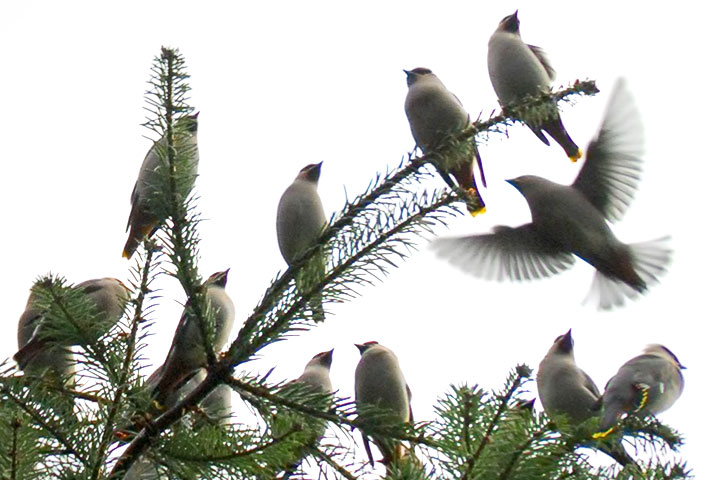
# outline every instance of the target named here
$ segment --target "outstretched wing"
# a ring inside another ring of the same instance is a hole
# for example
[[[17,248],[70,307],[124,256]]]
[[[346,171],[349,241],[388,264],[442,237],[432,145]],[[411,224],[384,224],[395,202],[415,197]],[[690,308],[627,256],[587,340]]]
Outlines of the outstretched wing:
[[[461,237],[441,238],[434,241],[432,245],[438,256],[445,259],[455,266],[472,275],[490,280],[503,280],[507,278],[516,281],[545,278],[568,269],[574,262],[574,256],[556,244],[545,239],[537,234],[531,223],[514,228],[502,226],[496,227],[494,233]]]
[[[641,177],[644,140],[642,119],[624,79],[618,79],[610,98],[600,130],[587,149],[586,161],[573,185],[577,189],[584,194],[593,205],[611,222],[616,222],[622,218],[633,198]]]

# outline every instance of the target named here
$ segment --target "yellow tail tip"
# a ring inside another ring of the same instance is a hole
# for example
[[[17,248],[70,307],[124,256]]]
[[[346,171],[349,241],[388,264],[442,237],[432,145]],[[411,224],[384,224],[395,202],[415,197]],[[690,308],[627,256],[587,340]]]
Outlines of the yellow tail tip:
[[[604,438],[611,434],[615,429],[615,427],[614,426],[603,432],[597,432],[592,435],[592,439],[597,439]]]
[[[487,210],[485,206],[481,207],[481,208],[473,210],[470,211],[472,217],[476,217],[479,215],[486,213]]]
[[[122,257],[129,260],[131,258],[132,254],[133,253],[128,252],[127,250],[123,250]]]
[[[575,163],[576,162],[581,158],[582,158],[582,150],[580,149],[578,149],[577,154],[569,157],[571,161],[571,162]]]

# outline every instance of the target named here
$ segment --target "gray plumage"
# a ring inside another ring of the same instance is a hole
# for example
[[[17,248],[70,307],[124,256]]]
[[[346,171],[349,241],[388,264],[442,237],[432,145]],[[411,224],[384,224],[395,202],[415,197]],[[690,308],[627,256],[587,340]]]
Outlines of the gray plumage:
[[[645,243],[625,244],[616,238],[606,222],[620,220],[631,202],[640,177],[643,140],[640,116],[623,81],[619,81],[613,91],[599,132],[588,148],[586,161],[572,185],[561,185],[536,176],[524,176],[507,181],[523,194],[530,208],[533,222],[517,227],[499,226],[490,234],[436,240],[433,245],[438,254],[463,270],[476,276],[488,279],[528,280],[548,277],[568,269],[574,262],[574,255],[582,259],[597,269],[588,299],[595,299],[599,308],[606,309],[624,304],[625,298],[634,298],[658,281],[658,277],[665,272],[671,258],[667,237]]]
[[[329,394],[333,392],[332,383],[329,374],[330,368],[332,364],[332,357],[334,349],[326,352],[322,352],[314,356],[306,365],[303,372],[294,382],[302,384],[313,389],[320,393],[324,393]]]
[[[157,174],[161,166],[161,161],[166,161],[167,155],[167,140],[163,137],[154,143],[145,157],[131,195],[131,209],[126,228],[128,232],[128,238],[123,251],[123,257],[130,259],[141,242],[156,230],[160,221],[151,211],[152,198],[158,194],[156,181],[153,177]],[[183,199],[188,195],[192,187],[198,169],[199,157],[197,146],[198,113],[177,119],[176,127],[179,133],[174,138],[176,151],[188,152],[190,155],[188,176],[192,181],[189,185],[185,185],[179,192]]]
[[[502,107],[511,107],[523,101],[549,92],[551,83],[555,76],[555,72],[543,50],[538,47],[526,44],[520,35],[517,12],[504,18],[490,38],[488,46],[488,67],[490,79]],[[521,118],[542,142],[550,145],[543,132],[547,132],[565,151],[573,162],[582,156],[581,152],[568,134],[563,124],[555,103],[547,103],[545,117],[541,120],[526,118]]]
[[[35,376],[42,376],[48,372],[59,379],[64,379],[71,382],[75,369],[74,356],[69,348],[58,345],[51,345],[46,342],[41,342],[39,338],[35,336],[34,346],[27,347],[33,339],[35,333],[42,320],[42,314],[34,305],[37,296],[31,291],[25,309],[18,322],[18,346],[19,350],[13,357],[26,375]]]
[[[441,145],[448,136],[465,128],[470,124],[470,117],[457,97],[447,89],[437,76],[429,69],[420,67],[406,72],[408,91],[405,102],[405,110],[413,137],[418,147],[426,154]],[[468,205],[468,210],[474,215],[485,212],[485,205],[475,181],[473,165],[477,162],[481,175],[481,179],[484,186],[486,182],[480,156],[475,142],[472,138],[462,151],[463,156],[452,165],[439,165],[441,175],[451,188],[455,186],[448,174],[455,178],[457,184],[475,198],[477,205]]]
[[[167,357],[163,365],[162,374],[154,389],[153,396],[158,403],[166,406],[169,396],[200,369],[207,366],[207,355],[197,317],[189,312],[187,306],[178,325]],[[222,348],[227,342],[234,320],[235,312],[233,303],[225,290],[229,270],[222,272],[216,272],[205,281],[204,286],[207,299],[215,321],[215,326],[212,347],[215,354],[219,354]]]
[[[18,343],[19,349],[14,358],[23,371],[36,373],[49,367],[58,373],[70,374],[74,368],[72,364],[72,354],[68,348],[70,344],[61,345],[48,339],[48,332],[52,328],[45,324],[46,320],[33,304],[35,300],[35,295],[32,291],[26,309],[19,321],[18,330]],[[89,342],[95,341],[112,328],[123,315],[125,305],[129,298],[129,292],[120,280],[113,278],[100,278],[82,282],[70,288],[85,293],[89,302],[92,325],[77,324]],[[77,323],[85,319],[75,319]]]
[[[301,170],[295,179],[282,195],[278,205],[276,220],[276,230],[279,248],[282,255],[288,265],[293,266],[310,249],[317,244],[319,238],[326,227],[327,221],[320,197],[317,190],[321,170],[322,162],[308,165]],[[315,296],[310,300],[314,321],[324,321],[324,313],[321,296]],[[319,275],[324,273],[324,259],[321,254],[311,260],[307,265]],[[318,278],[297,276],[296,281],[300,291],[306,291]]]
[[[680,396],[684,387],[684,379],[681,371],[684,367],[680,363],[676,356],[668,349],[662,345],[652,344],[645,348],[642,354],[626,362],[609,381],[602,396],[602,413],[599,436],[604,436],[610,433],[625,413],[637,413],[641,415],[656,415],[670,408]]]
[[[302,386],[311,392],[330,395],[333,393],[333,388],[329,373],[331,368],[334,349],[316,354],[306,365],[302,374],[290,383],[288,388],[292,388],[293,385]],[[298,469],[304,459],[310,453],[310,449],[318,444],[322,438],[327,426],[327,422],[317,419],[304,418],[305,427],[315,434],[307,442],[299,446],[295,460],[288,462],[282,470],[284,471],[283,479],[289,479]],[[276,427],[272,430],[276,437],[285,433]]]
[[[570,329],[567,333],[556,338],[553,344],[539,366],[537,376],[537,386],[540,399],[544,409],[551,418],[555,419],[559,416],[565,416],[571,426],[579,425],[591,418],[598,415],[598,401],[600,397],[600,393],[595,383],[589,375],[577,366],[574,355],[574,343]],[[619,443],[609,448],[599,447],[622,465],[634,464],[634,461]]]
[[[355,397],[358,410],[358,422],[372,422],[363,416],[363,411],[369,407],[374,407],[382,410],[389,415],[388,420],[400,424],[413,423],[413,418],[411,406],[411,393],[400,367],[398,359],[390,349],[373,341],[355,345],[361,353],[361,358],[356,368],[355,375]],[[372,439],[383,455],[383,463],[388,465],[399,459],[403,458],[406,453],[406,448],[399,442],[376,438]],[[374,466],[374,460],[371,453],[368,435],[363,432],[363,441],[370,463]]]

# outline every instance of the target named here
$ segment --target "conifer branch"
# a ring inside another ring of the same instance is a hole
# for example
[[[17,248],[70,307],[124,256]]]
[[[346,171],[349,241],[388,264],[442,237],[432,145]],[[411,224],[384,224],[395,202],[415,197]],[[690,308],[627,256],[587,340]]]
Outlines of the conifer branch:
[[[6,398],[11,401],[32,418],[34,422],[47,432],[56,440],[65,447],[68,454],[72,455],[80,461],[86,468],[90,467],[88,459],[79,452],[73,445],[68,437],[63,433],[60,425],[53,425],[44,418],[41,412],[31,407],[29,403],[25,401],[10,390],[7,385],[0,386],[0,393],[4,394]]]
[[[91,478],[97,480],[102,473],[105,462],[105,454],[112,442],[116,420],[121,410],[129,385],[129,380],[133,370],[132,365],[135,357],[137,332],[142,319],[145,297],[152,292],[149,288],[150,280],[150,274],[153,264],[155,248],[151,246],[152,242],[148,240],[145,244],[146,258],[141,273],[137,297],[134,301],[134,310],[132,318],[130,331],[125,343],[126,347],[125,355],[118,383],[118,387],[114,393],[103,429],[103,433],[96,462],[93,469]]]

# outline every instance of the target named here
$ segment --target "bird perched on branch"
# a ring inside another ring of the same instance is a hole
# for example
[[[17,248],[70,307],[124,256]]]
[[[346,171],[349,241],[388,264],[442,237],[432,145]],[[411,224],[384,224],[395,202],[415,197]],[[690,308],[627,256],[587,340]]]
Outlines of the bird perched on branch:
[[[611,434],[623,415],[627,413],[632,413],[642,415],[656,415],[669,409],[679,398],[684,388],[684,380],[681,370],[685,368],[668,348],[658,344],[651,344],[646,347],[641,355],[633,358],[620,367],[616,375],[608,381],[601,399],[602,411],[600,427],[600,432],[594,435],[597,439]]]
[[[130,259],[141,242],[155,231],[163,219],[159,219],[153,209],[152,205],[159,193],[160,189],[158,183],[164,180],[159,176],[161,172],[161,166],[168,164],[168,139],[164,136],[153,144],[145,157],[131,195],[131,209],[126,229],[129,233],[123,252],[123,257]],[[176,176],[176,180],[184,180],[177,183],[178,193],[184,200],[192,188],[197,172],[199,160],[197,145],[198,113],[181,117],[175,123],[174,145],[175,151],[179,153],[178,158],[188,157],[187,170],[175,168],[182,174]]]
[[[213,273],[203,284],[204,289],[209,308],[205,310],[200,306],[202,317],[198,317],[192,306],[186,305],[177,328],[167,357],[162,367],[162,373],[153,389],[153,399],[162,406],[167,406],[167,398],[201,369],[208,366],[208,352],[203,332],[210,336],[212,352],[217,356],[228,340],[235,316],[234,304],[225,290],[229,270]],[[211,313],[212,322],[208,322],[207,313]],[[204,322],[201,326],[200,321]]]
[[[488,69],[491,82],[501,104],[507,113],[512,113],[512,108],[525,100],[531,99],[550,92],[550,85],[555,77],[555,71],[551,66],[548,58],[541,48],[526,44],[520,37],[518,11],[504,18],[490,38],[488,46]],[[550,145],[543,131],[550,135],[565,151],[568,157],[575,163],[583,154],[567,133],[560,117],[556,103],[551,102],[534,109],[530,109],[520,114],[518,119],[524,122],[543,143]]]
[[[668,246],[668,237],[642,243],[626,244],[617,239],[607,223],[621,219],[632,199],[640,178],[643,141],[641,119],[624,81],[619,81],[613,91],[600,130],[588,147],[586,161],[572,185],[561,185],[537,176],[528,175],[508,180],[525,198],[530,208],[533,222],[517,227],[497,226],[492,234],[440,239],[433,242],[437,254],[468,273],[488,279],[526,280],[547,277],[568,269],[577,256],[596,268],[596,272],[588,299],[595,299],[599,308],[607,309],[624,304],[625,298],[634,298],[659,281],[659,276],[665,272],[671,260],[671,250]]]
[[[318,394],[331,395],[333,392],[332,384],[329,373],[331,368],[334,349],[316,354],[306,365],[303,372],[299,377],[288,384],[286,391],[292,388],[299,387],[307,390],[313,394]],[[297,454],[297,459],[288,463],[288,466],[283,469],[285,472],[283,479],[289,479],[293,473],[297,471],[304,458],[309,454],[309,450],[320,442],[326,429],[326,422],[320,419],[307,417],[304,422],[309,426],[310,436],[310,440],[299,446]],[[273,430],[274,437],[278,437],[285,432]],[[327,404],[322,406],[327,409]]]
[[[281,197],[278,206],[276,220],[276,231],[280,251],[288,266],[295,266],[305,253],[317,244],[319,238],[327,226],[327,222],[321,200],[317,190],[322,164],[322,162],[315,164],[311,164],[304,167]],[[309,293],[325,274],[325,258],[320,251],[305,264],[302,271],[298,272],[295,278],[297,287],[300,293],[304,294]],[[323,321],[325,317],[322,301],[321,291],[309,298],[309,303],[313,313],[313,319],[317,322]]]
[[[369,443],[369,436],[383,455],[382,464],[389,465],[406,457],[411,452],[400,441],[380,437],[376,434],[365,432],[384,428],[378,422],[384,422],[400,425],[413,423],[413,416],[411,406],[411,393],[400,367],[398,359],[390,349],[373,341],[355,345],[362,355],[355,372],[355,395],[358,412],[358,422],[363,433],[362,437],[370,464],[375,465]],[[378,412],[373,412],[373,407]]]
[[[564,415],[572,426],[576,426],[599,414],[598,407],[600,392],[591,377],[576,365],[574,354],[574,343],[570,329],[566,334],[557,337],[546,355],[540,363],[537,375],[537,384],[539,396],[544,409],[551,418],[555,419]],[[598,447],[612,457],[622,465],[635,464],[635,462],[618,442],[610,448]]]
[[[72,354],[66,347],[73,345],[81,345],[80,341],[69,342],[55,338],[52,332],[55,326],[50,325],[51,319],[35,305],[37,298],[36,285],[31,292],[26,309],[19,321],[18,330],[18,352],[13,356],[20,368],[34,372],[49,368],[68,374],[72,373]],[[115,278],[101,278],[85,281],[71,287],[74,291],[80,292],[86,296],[89,308],[86,315],[69,319],[78,336],[82,336],[84,342],[93,342],[110,330],[124,314],[125,305],[129,298],[129,291],[121,281]]]
[[[428,68],[416,68],[410,71],[404,70],[407,77],[408,91],[405,102],[405,110],[412,134],[418,147],[426,154],[444,145],[450,135],[457,133],[470,125],[470,117],[457,97],[447,89],[437,76]],[[450,187],[454,188],[455,184],[450,177],[454,178],[458,186],[464,189],[473,201],[467,204],[468,211],[474,216],[485,212],[485,204],[479,192],[475,179],[473,165],[477,163],[481,176],[482,184],[487,186],[481,160],[474,138],[453,146],[447,154],[443,156],[436,165],[441,176]]]

